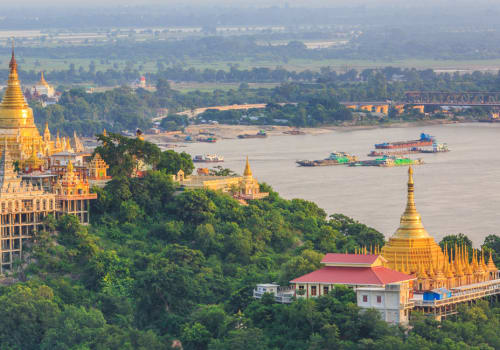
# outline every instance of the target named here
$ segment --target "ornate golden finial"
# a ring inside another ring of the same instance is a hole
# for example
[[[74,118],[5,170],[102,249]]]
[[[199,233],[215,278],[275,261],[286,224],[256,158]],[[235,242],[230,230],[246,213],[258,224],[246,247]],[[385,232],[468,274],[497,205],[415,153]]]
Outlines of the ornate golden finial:
[[[102,134],[103,136],[107,136],[107,132],[105,128],[104,127]]]
[[[400,225],[398,229],[394,235],[394,238],[408,239],[425,238],[430,238],[430,236],[427,232],[423,226],[420,214],[417,212],[414,199],[414,189],[413,170],[411,166],[408,168],[407,201],[406,208],[400,219]]]
[[[493,272],[498,270],[492,258],[492,250],[490,250],[489,253],[489,260],[487,266],[487,268],[489,272]]]
[[[70,159],[67,164],[67,171],[68,173],[72,173],[74,169],[73,165]]]
[[[12,48],[11,59],[9,65],[10,70],[11,74],[14,70],[17,74],[17,62],[15,58],[15,48],[14,37],[12,40]]]
[[[252,176],[252,172],[250,166],[248,156],[246,158],[246,163],[244,171],[244,176]],[[366,252],[365,253],[366,255]]]
[[[408,180],[408,184],[414,184],[413,177],[413,170],[411,164],[408,169],[408,175],[409,179]]]

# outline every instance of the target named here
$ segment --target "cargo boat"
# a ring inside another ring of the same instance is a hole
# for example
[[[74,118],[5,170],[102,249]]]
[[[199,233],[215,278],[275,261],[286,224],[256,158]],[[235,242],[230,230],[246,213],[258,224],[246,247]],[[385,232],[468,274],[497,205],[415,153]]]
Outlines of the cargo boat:
[[[267,137],[267,133],[265,131],[261,130],[256,134],[244,134],[238,135],[238,138],[242,139],[251,138],[265,138]]]
[[[224,162],[224,157],[214,154],[209,154],[205,155],[197,155],[193,158],[193,162],[201,162],[205,163],[220,162]]]
[[[408,148],[428,146],[432,146],[435,142],[435,138],[429,134],[421,133],[419,140],[400,141],[396,142],[387,142],[378,144],[374,144],[376,149],[389,149]]]
[[[213,143],[217,142],[217,138],[213,137],[201,138],[203,137],[198,137],[196,140],[199,142],[204,142]]]
[[[399,166],[414,165],[419,165],[424,164],[423,159],[412,159],[404,157],[388,156],[384,156],[373,160],[366,160],[355,162],[348,165],[353,166],[368,166],[389,167]]]
[[[405,155],[409,154],[432,153],[442,153],[450,151],[446,143],[441,144],[433,143],[432,145],[432,149],[413,147],[409,149],[403,149],[392,151],[381,151],[373,150],[367,155],[371,157],[392,156]]]
[[[305,132],[298,130],[290,130],[282,132],[285,134],[294,135],[305,135]]]
[[[448,152],[450,151],[446,143],[442,143],[444,144],[433,144],[433,148],[431,149],[419,149],[420,153],[441,153]]]
[[[344,152],[332,152],[328,158],[321,160],[301,160],[295,162],[300,166],[323,166],[342,165],[346,165],[351,164],[358,161],[357,157],[348,154]]]

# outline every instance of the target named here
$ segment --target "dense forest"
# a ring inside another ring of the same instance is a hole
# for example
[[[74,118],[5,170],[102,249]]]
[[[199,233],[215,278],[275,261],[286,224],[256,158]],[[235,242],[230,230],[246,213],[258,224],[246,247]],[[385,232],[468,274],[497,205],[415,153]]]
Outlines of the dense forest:
[[[0,303],[3,315],[0,321],[0,341],[4,349],[167,349],[180,342],[186,350],[312,349],[497,349],[500,345],[500,306],[483,302],[469,308],[462,308],[456,317],[439,323],[415,313],[409,331],[383,322],[376,311],[359,312],[353,291],[340,286],[330,293],[315,300],[300,300],[288,305],[274,304],[270,296],[256,302],[251,296],[254,284],[274,281],[285,284],[293,278],[316,269],[324,253],[352,251],[361,246],[384,244],[384,236],[375,230],[340,214],[329,216],[313,203],[300,199],[284,200],[269,185],[261,184],[262,190],[271,192],[269,197],[243,206],[226,194],[204,190],[178,192],[169,174],[183,166],[189,174],[193,168],[188,156],[170,151],[162,152],[154,145],[135,139],[127,141],[119,135],[99,136],[102,144],[96,151],[109,161],[114,179],[103,189],[95,189],[99,198],[92,203],[91,226],[83,227],[73,216],[66,216],[57,221],[49,218],[29,250],[27,264],[17,264],[10,284],[0,287]],[[154,168],[142,178],[129,177],[138,158]],[[492,249],[497,263],[500,256],[500,236],[490,235],[482,249]],[[447,243],[458,241],[470,244],[463,235],[445,237]]]

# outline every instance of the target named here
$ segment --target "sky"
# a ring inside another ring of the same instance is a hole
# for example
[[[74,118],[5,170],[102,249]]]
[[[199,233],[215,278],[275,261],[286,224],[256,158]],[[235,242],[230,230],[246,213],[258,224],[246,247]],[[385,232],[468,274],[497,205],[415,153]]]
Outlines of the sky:
[[[224,5],[233,7],[238,6],[282,6],[287,3],[291,6],[310,6],[333,7],[340,5],[358,5],[360,4],[372,6],[383,5],[406,5],[416,3],[420,6],[433,5],[455,4],[460,3],[472,6],[476,6],[478,4],[499,5],[499,0],[420,0],[415,2],[404,0],[251,0],[253,1],[245,0],[87,0],[83,1],[73,0],[43,0],[43,6],[49,6],[56,5],[60,7],[86,7],[90,6],[139,5],[199,5],[203,6]],[[26,6],[42,6],[40,0],[18,0],[10,4],[10,6],[28,5]]]

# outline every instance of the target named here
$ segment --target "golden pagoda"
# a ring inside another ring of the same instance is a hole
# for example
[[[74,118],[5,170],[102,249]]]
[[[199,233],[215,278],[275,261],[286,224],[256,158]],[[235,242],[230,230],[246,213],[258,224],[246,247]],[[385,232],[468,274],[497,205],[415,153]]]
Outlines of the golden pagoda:
[[[9,65],[9,75],[7,85],[0,107],[0,144],[3,152],[3,145],[6,143],[13,160],[23,160],[30,157],[32,153],[31,149],[33,145],[37,147],[41,146],[43,141],[34,122],[33,111],[28,105],[21,90],[21,85],[18,78],[17,65],[13,47],[12,56]]]
[[[74,171],[74,167],[71,161],[68,161],[65,173],[63,175],[61,180],[54,185],[54,191],[56,195],[56,199],[59,203],[59,206],[63,212],[77,216],[81,224],[88,224],[89,220],[89,211],[90,205],[89,200],[97,199],[97,193],[90,193],[90,186],[88,180],[81,177],[78,173]]]
[[[110,178],[107,174],[107,170],[109,167],[98,152],[97,151],[89,164],[89,179],[92,180],[106,180]]]
[[[50,132],[46,124],[43,139],[34,122],[33,112],[26,101],[23,94],[18,76],[17,65],[13,45],[11,59],[9,65],[9,75],[7,85],[0,107],[0,150],[3,152],[5,145],[14,161],[20,161],[21,165],[33,155],[33,149],[40,151],[47,156],[63,150],[60,146],[55,145],[50,136]]]
[[[401,217],[400,225],[394,235],[390,238],[388,243],[382,249],[382,254],[389,262],[389,266],[392,268],[401,264],[401,262],[407,259],[409,260],[409,268],[411,272],[417,271],[419,262],[425,267],[430,265],[438,267],[442,266],[444,261],[444,256],[440,247],[424,228],[421,217],[416,208],[414,200],[414,191],[413,170],[410,165],[408,173],[408,189],[406,210]],[[393,261],[395,254],[397,257],[397,261]]]
[[[491,258],[487,265],[483,253],[480,258],[474,250],[471,262],[465,246],[445,247],[444,252],[424,228],[421,217],[416,208],[414,200],[414,189],[413,170],[410,165],[408,172],[408,188],[406,209],[401,217],[400,226],[382,249],[381,254],[388,262],[388,266],[392,269],[416,275],[417,279],[414,289],[421,290],[428,290],[440,287],[452,288],[462,285],[481,282],[496,278],[498,271]]]

